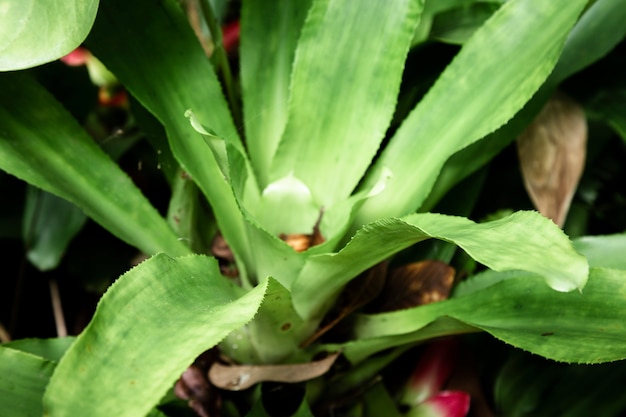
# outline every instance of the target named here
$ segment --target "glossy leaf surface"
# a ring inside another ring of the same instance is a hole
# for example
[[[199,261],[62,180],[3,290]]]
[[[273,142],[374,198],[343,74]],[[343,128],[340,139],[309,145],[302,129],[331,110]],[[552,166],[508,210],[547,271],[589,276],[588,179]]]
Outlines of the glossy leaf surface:
[[[98,7],[99,0],[49,0],[45,1],[31,0],[3,1],[0,7],[0,58],[0,71],[16,70],[31,67],[55,60],[69,53],[85,39],[94,21]]]

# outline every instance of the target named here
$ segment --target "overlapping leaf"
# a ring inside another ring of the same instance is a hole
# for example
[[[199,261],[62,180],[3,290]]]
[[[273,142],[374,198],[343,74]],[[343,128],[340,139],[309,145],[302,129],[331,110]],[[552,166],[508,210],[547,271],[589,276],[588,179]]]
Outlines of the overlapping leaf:
[[[593,268],[588,283],[583,292],[559,293],[539,284],[539,277],[523,273],[513,274],[506,279],[481,290],[465,296],[406,310],[363,317],[357,325],[356,333],[357,341],[343,345],[346,355],[354,361],[359,361],[375,352],[394,346],[420,341],[430,337],[461,333],[481,329],[514,346],[554,360],[581,363],[598,363],[617,360],[626,358],[626,324],[626,312],[624,305],[626,272],[620,270]]]
[[[567,35],[587,2],[583,0],[538,1],[514,0],[507,2],[470,38],[453,61],[440,76],[433,87],[402,124],[370,172],[363,186],[371,185],[382,169],[391,169],[392,175],[384,191],[364,203],[355,222],[357,226],[384,217],[405,215],[417,209],[428,194],[443,164],[452,154],[488,134],[509,120],[531,97],[546,79],[556,63]]]
[[[426,213],[410,215],[402,219],[388,219],[375,222],[362,228],[348,245],[338,253],[312,256],[306,262],[293,287],[293,298],[296,309],[304,318],[311,318],[324,311],[340,288],[359,273],[405,248],[417,242],[430,238],[437,238],[456,243],[475,259],[493,269],[502,270],[522,269],[542,275],[551,287],[562,292],[584,287],[588,273],[588,265],[586,259],[575,251],[567,237],[553,223],[534,212],[518,212],[506,218],[492,222],[477,224],[465,218]]]

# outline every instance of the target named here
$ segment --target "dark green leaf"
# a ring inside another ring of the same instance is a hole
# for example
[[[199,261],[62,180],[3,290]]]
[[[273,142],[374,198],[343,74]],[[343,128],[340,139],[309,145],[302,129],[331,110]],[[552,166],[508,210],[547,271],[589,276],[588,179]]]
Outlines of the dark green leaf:
[[[53,269],[57,267],[67,247],[73,238],[83,227],[87,219],[80,209],[67,201],[30,186],[27,190],[27,198],[23,223],[23,237],[27,250],[27,259],[41,271]]]

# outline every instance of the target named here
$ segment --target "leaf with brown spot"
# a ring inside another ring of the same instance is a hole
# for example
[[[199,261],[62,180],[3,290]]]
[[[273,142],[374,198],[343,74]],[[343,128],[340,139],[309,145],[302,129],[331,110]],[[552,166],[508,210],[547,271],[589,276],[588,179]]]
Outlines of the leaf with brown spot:
[[[575,101],[561,93],[556,93],[547,103],[543,109],[517,140],[517,146],[524,183],[530,197],[538,211],[555,222],[559,227],[563,226],[574,193],[583,170],[586,154],[587,126],[584,111]]]
[[[266,381],[292,383],[306,381],[320,376],[327,372],[341,353],[337,352],[329,355],[323,359],[307,363],[297,364],[273,365],[239,365],[229,366],[217,362],[212,365],[208,373],[209,379],[213,385],[219,388],[232,391],[237,391],[246,389],[260,382]]]
[[[419,262],[411,263],[394,269],[388,274],[386,283],[381,294],[372,307],[373,312],[384,312],[404,309],[447,299],[454,281],[455,269],[443,262],[434,260],[426,260]]]

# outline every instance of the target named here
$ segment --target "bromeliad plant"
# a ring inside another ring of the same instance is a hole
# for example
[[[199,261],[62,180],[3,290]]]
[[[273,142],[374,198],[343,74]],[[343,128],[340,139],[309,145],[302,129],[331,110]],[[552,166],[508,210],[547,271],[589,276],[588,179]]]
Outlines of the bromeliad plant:
[[[398,403],[374,376],[408,348],[437,337],[484,331],[509,344],[560,362],[596,363],[626,358],[623,298],[625,270],[600,268],[608,262],[593,243],[579,246],[590,258],[581,255],[557,226],[536,212],[519,212],[492,222],[476,223],[466,218],[428,212],[451,187],[483,165],[520,134],[562,81],[607,53],[624,35],[624,10],[615,0],[490,1],[471,33],[457,33],[464,45],[420,100],[399,94],[407,55],[429,39],[431,26],[442,13],[471,5],[473,1],[369,1],[358,5],[348,0],[243,0],[241,9],[240,92],[233,80],[208,0],[200,3],[216,45],[210,62],[178,4],[170,0],[105,0],[99,5],[93,0],[23,10],[15,3],[3,12],[3,19],[20,26],[0,33],[5,44],[0,65],[5,72],[0,77],[0,168],[72,203],[119,238],[144,252],[150,258],[123,275],[104,294],[91,322],[77,338],[19,341],[0,347],[0,402],[10,415],[91,416],[167,415],[168,391],[198,355],[214,347],[231,363],[211,370],[211,382],[223,390],[247,390],[248,396],[224,397],[222,415],[271,416],[269,381],[298,384],[311,379],[288,415],[308,416],[321,404],[339,404],[344,397],[365,404],[356,415],[400,415]],[[172,192],[167,219],[162,218],[115,162],[99,148],[66,110],[25,69],[65,55],[88,35],[85,44],[131,94],[131,112],[159,153]],[[367,271],[421,241],[434,238],[455,244],[488,270],[459,285],[450,300],[375,314],[355,314],[375,296],[375,280],[367,278]],[[235,278],[226,278],[210,251],[216,233],[228,244],[221,248],[237,271]],[[348,330],[343,338],[320,338],[330,323],[341,321]],[[470,201],[458,204],[461,211],[471,208]],[[345,289],[352,291],[352,302],[345,301]],[[60,25],[36,23],[46,18]],[[231,404],[245,397],[247,405]]]

